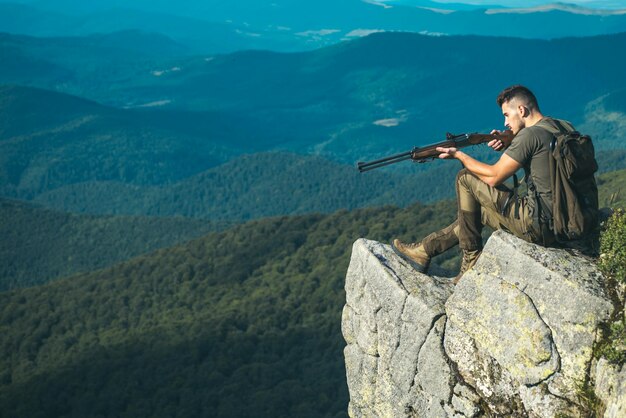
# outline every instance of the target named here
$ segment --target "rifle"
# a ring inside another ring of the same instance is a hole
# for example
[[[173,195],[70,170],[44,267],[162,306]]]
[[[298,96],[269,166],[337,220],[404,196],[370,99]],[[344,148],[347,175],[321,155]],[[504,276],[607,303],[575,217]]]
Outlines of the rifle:
[[[481,144],[496,139],[509,138],[508,134],[481,134],[477,133],[454,135],[447,132],[445,141],[420,147],[415,147],[410,151],[394,155],[380,159],[368,162],[358,162],[357,165],[359,172],[367,171],[406,160],[410,159],[416,162],[422,163],[437,158],[440,152],[436,151],[436,147],[443,147],[447,148],[451,147],[458,148]]]

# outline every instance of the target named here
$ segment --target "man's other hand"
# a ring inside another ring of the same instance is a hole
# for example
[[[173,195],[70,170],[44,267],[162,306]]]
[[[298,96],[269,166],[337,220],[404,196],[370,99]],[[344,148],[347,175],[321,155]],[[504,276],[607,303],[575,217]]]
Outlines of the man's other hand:
[[[443,147],[438,147],[437,146],[436,151],[440,152],[439,158],[443,159],[456,158],[457,148],[451,147],[447,148]]]
[[[502,151],[510,146],[514,136],[510,130],[502,131],[496,130],[492,130],[490,134],[500,135],[501,137],[497,139],[492,140],[488,142],[488,146],[489,146],[496,151]]]

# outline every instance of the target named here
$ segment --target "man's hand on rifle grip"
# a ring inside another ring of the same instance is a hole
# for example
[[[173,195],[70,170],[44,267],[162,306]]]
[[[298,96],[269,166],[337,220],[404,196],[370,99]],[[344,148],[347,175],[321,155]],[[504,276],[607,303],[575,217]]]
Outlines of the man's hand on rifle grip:
[[[502,151],[510,146],[513,139],[512,131],[508,130],[505,131],[493,130],[492,129],[491,134],[502,135],[503,137],[489,141],[487,145],[496,151]]]

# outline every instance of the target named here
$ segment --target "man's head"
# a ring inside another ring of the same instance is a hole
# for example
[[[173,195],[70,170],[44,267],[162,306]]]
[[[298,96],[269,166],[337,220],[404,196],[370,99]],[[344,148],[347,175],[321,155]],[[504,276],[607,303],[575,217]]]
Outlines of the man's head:
[[[521,85],[514,85],[503,90],[497,97],[497,102],[500,107],[505,118],[505,126],[515,134],[525,127],[535,125],[542,117],[535,95],[527,88]]]

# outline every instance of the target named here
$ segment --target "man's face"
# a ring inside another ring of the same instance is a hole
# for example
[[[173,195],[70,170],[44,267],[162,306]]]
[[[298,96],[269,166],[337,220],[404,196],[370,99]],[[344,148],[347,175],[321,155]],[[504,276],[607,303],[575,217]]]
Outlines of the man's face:
[[[503,124],[515,135],[522,129],[525,127],[525,122],[523,118],[525,111],[525,107],[518,102],[515,98],[511,100],[502,104],[502,112],[505,119]]]

